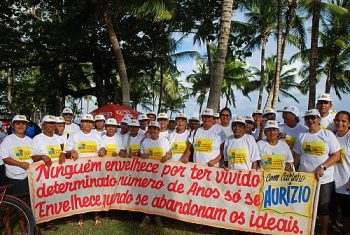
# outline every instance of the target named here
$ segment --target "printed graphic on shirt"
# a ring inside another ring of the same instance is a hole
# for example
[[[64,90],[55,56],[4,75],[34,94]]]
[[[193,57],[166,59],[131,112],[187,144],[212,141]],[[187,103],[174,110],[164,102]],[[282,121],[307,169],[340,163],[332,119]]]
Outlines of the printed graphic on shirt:
[[[136,144],[132,144],[134,145],[130,145],[128,149],[129,149],[129,153],[132,154],[137,154],[138,152],[141,148],[141,146]]]
[[[97,151],[97,143],[94,141],[81,141],[83,142],[78,142],[78,153],[84,154],[85,153],[96,153]]]
[[[345,150],[343,146],[340,150],[340,159],[338,163],[340,164],[344,164],[345,162]]]
[[[152,148],[146,148],[146,154],[149,158],[158,159],[158,160],[161,159],[162,156],[164,156],[164,149],[159,147],[154,147]]]
[[[213,140],[209,139],[199,138],[195,140],[194,149],[195,152],[204,152],[211,153],[212,151],[213,144]]]
[[[57,158],[58,158],[60,154],[62,151],[60,145],[50,145],[46,147],[48,156],[52,159]]]
[[[31,148],[27,146],[18,146],[20,147],[15,147],[14,150],[14,155],[16,160],[19,161],[23,161],[31,159],[30,154],[31,156]]]
[[[117,147],[117,145],[115,144],[106,144],[107,151],[106,155],[108,156],[112,156],[113,153],[116,153]]]
[[[176,142],[173,142],[171,146],[172,155],[173,154],[183,154],[187,146],[185,141],[180,141]]]
[[[302,145],[302,152],[305,154],[313,155],[317,156],[321,156],[325,154],[325,149],[326,147],[324,142],[320,141],[315,141],[313,142],[303,142]]]
[[[284,170],[284,164],[285,156],[281,154],[263,154],[261,159],[262,167],[265,170]]]
[[[247,149],[243,148],[232,148],[234,149],[229,149],[228,154],[229,161],[231,165],[236,164],[246,164],[247,162],[247,157],[248,153]]]
[[[297,137],[290,136],[285,133],[280,133],[279,135],[279,139],[283,141],[288,144],[289,148],[292,149],[293,149],[296,138]]]

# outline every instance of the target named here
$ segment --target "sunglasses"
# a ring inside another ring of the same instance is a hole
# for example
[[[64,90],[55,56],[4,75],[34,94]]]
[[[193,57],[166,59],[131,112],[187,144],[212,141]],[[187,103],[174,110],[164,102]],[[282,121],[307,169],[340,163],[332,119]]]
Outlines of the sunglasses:
[[[312,120],[314,120],[318,118],[318,116],[307,116],[303,119],[305,119],[305,121]]]
[[[73,114],[67,113],[65,113],[61,115],[65,116],[73,116]]]

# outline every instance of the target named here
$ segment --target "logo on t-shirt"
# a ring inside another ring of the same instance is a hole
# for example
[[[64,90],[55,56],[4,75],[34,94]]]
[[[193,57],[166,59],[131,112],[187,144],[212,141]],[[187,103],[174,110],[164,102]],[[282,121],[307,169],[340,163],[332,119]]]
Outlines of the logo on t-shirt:
[[[345,162],[345,149],[342,147],[340,150],[340,159],[338,163],[340,164],[344,164]]]
[[[162,158],[161,157],[164,155],[164,149],[160,147],[154,147],[152,148],[146,148],[146,154],[149,158],[158,159],[158,160]]]
[[[197,152],[202,152],[211,153],[212,151],[213,144],[213,140],[209,139],[199,138],[195,140],[194,147],[194,151]]]
[[[238,164],[246,164],[247,162],[247,160],[248,152],[246,148],[233,148],[228,151],[229,163],[230,161],[231,165]]]
[[[14,150],[15,159],[18,161],[23,161],[31,159],[31,148],[28,146],[18,146],[20,147],[15,147]]]
[[[325,154],[325,149],[326,147],[324,142],[320,141],[315,141],[313,142],[303,142],[302,145],[302,152],[305,154],[313,155],[317,156],[321,156]]]
[[[54,158],[58,158],[61,152],[62,152],[61,149],[60,145],[50,145],[46,147],[47,152],[48,156],[52,159]]]
[[[97,151],[97,143],[94,141],[81,141],[83,142],[78,142],[78,153],[82,153],[80,154],[87,153],[96,153]]]
[[[108,156],[112,156],[113,153],[116,153],[117,149],[117,144],[106,144],[107,151],[106,155]]]
[[[141,148],[140,145],[136,144],[132,144],[134,145],[129,145],[129,146],[128,150],[129,148],[129,153],[132,154],[137,154],[138,152],[138,150],[139,152]]]
[[[180,141],[176,142],[173,142],[171,146],[172,155],[173,154],[183,154],[187,146],[185,141]]]
[[[273,154],[263,154],[261,159],[262,167],[265,170],[283,170],[284,168],[285,162],[284,164],[285,158],[286,157],[282,154],[275,154],[271,153]]]

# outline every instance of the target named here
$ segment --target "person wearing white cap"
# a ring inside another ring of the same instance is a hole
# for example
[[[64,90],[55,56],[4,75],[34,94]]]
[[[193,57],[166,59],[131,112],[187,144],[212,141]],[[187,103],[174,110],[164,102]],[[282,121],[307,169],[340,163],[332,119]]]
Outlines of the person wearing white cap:
[[[214,113],[213,109],[205,108],[202,113],[203,126],[192,132],[189,138],[189,143],[182,157],[182,162],[187,163],[191,154],[191,150],[193,150],[193,162],[198,163],[206,164],[211,167],[214,166],[218,166],[219,163],[222,157],[220,152],[220,148],[225,140],[227,138],[221,128],[221,132],[218,131],[219,128],[214,128]]]
[[[170,133],[169,139],[171,151],[171,160],[178,161],[180,161],[182,156],[186,149],[188,141],[188,137],[190,133],[191,132],[187,130],[187,118],[185,114],[181,113],[180,113],[175,117],[176,123],[176,129],[174,132]]]
[[[105,115],[96,115],[95,118],[95,127],[94,131],[102,136],[106,134],[105,125],[106,120],[104,116]]]
[[[176,122],[175,117],[170,117],[169,120],[167,127],[169,133],[171,133],[175,131],[176,127]]]
[[[159,161],[164,162],[170,159],[171,158],[171,154],[170,147],[168,139],[160,137],[159,132],[160,134],[160,125],[158,122],[154,121],[150,121],[149,126],[148,124],[148,129],[150,137],[146,138],[142,141],[141,146],[140,157],[146,159],[151,158],[149,159],[154,159]],[[149,224],[151,219],[149,215],[145,215],[147,216],[144,216],[142,221],[140,225],[138,226],[143,227],[144,227],[148,225]],[[156,223],[158,226],[162,226],[162,224],[160,216],[155,216],[154,219]]]
[[[254,120],[255,124],[255,128],[259,127],[263,117],[262,118],[263,113],[262,110],[258,109],[256,110],[252,113],[252,116]]]
[[[150,112],[146,114],[149,120],[149,122],[152,121],[156,121],[156,119],[157,117],[155,112]]]
[[[189,117],[188,121],[189,123],[189,127],[191,132],[199,128],[200,126],[200,120],[198,116],[196,115],[192,115],[194,116]]]
[[[306,124],[309,129],[308,132],[299,134],[295,142],[293,150],[294,152],[294,164],[297,169],[302,172],[313,172],[320,181],[321,183],[318,208],[317,212],[320,218],[322,231],[322,234],[327,234],[328,228],[330,206],[331,200],[331,196],[334,184],[333,180],[334,170],[334,164],[340,160],[340,154],[341,146],[333,133],[326,129],[321,129],[320,122],[320,114],[317,109],[312,109],[307,111],[306,112],[304,118]]]
[[[121,120],[120,127],[120,131],[118,133],[123,139],[124,137],[129,131],[128,125],[131,120],[129,116],[128,115],[124,115],[123,119]]]
[[[341,145],[341,149],[340,160],[335,165],[334,177],[335,183],[335,202],[331,202],[339,206],[341,209],[342,218],[343,222],[343,229],[342,234],[350,234],[350,133],[349,129],[350,121],[350,113],[347,111],[339,111],[336,115],[334,121],[337,130],[336,137]]]
[[[221,125],[220,114],[218,113],[214,113],[214,120],[215,124]]]
[[[72,159],[76,160],[82,158],[97,157],[97,156],[101,157],[105,156],[106,152],[106,148],[105,144],[102,139],[101,135],[91,130],[94,128],[94,118],[92,114],[84,114],[81,119],[81,130],[70,135],[67,142],[64,152],[69,154]],[[83,227],[84,224],[83,219],[84,219],[83,214],[79,214],[79,220],[76,226]],[[94,215],[95,225],[101,224],[101,222],[98,214],[96,212]],[[61,164],[65,162],[65,158],[60,156],[59,163]]]
[[[14,131],[14,133],[7,136],[1,144],[0,147],[0,156],[5,164],[5,184],[9,184],[14,185],[14,187],[10,187],[6,193],[20,197],[24,201],[28,202],[29,188],[28,182],[27,171],[31,163],[33,162],[31,156],[31,145],[32,139],[24,134],[26,130],[28,121],[25,115],[16,115],[12,120],[11,124]],[[5,234],[12,234],[9,222],[11,220],[3,217],[4,225],[4,230]],[[19,232],[26,232],[24,217],[18,217],[19,221]]]
[[[144,134],[147,130],[148,122],[149,118],[146,116],[148,115],[142,114],[140,115],[139,115],[137,120],[138,120],[140,124],[140,128],[139,131],[140,131]]]
[[[335,117],[335,115],[334,113],[330,113],[330,110],[332,107],[333,106],[330,94],[326,93],[322,93],[324,94],[320,94],[317,100],[317,108],[320,114],[321,120],[320,122],[322,130],[323,129],[327,129],[332,131],[333,132],[337,131],[333,121]]]
[[[80,127],[76,124],[73,121],[73,112],[71,108],[67,107],[65,107],[62,112],[62,117],[64,118],[66,123],[64,133],[67,134],[68,137],[72,134],[80,130]]]
[[[254,120],[252,116],[251,115],[247,115],[244,117],[246,125],[245,128],[245,133],[251,135],[253,135],[253,133],[255,126]]]
[[[267,120],[276,120],[276,112],[271,108],[266,108],[263,113],[263,118],[261,122],[260,121],[260,126],[256,128],[254,135],[254,138],[258,141],[264,139],[266,139],[266,137],[264,133],[264,127]]]
[[[232,113],[230,109],[226,107],[222,109],[219,114],[220,120],[220,124],[227,138],[234,134],[233,133],[231,126],[231,123]]]
[[[65,125],[65,121],[63,117],[59,116],[57,117],[55,117],[55,134],[61,139],[62,145],[62,149],[64,149],[64,147],[68,138],[67,134],[64,133]]]
[[[169,119],[168,120],[168,115],[165,113],[159,113],[157,119],[158,124],[159,122],[160,128],[159,136],[162,137],[167,138],[165,139],[169,140],[169,132],[167,128]]]
[[[293,156],[291,151],[288,145],[284,142],[279,140],[279,126],[277,121],[267,120],[264,131],[266,136],[266,140],[261,140],[257,143],[259,150],[261,159],[260,164],[263,170],[278,170],[293,171]]]
[[[125,146],[126,152],[128,157],[140,157],[141,143],[145,137],[143,133],[139,131],[140,124],[138,120],[131,120],[128,125],[129,131],[128,133],[124,135],[123,140],[123,142]]]
[[[115,118],[108,118],[105,124],[106,132],[103,136],[102,134],[102,139],[106,147],[106,156],[116,156],[125,157],[126,155],[124,144],[122,139],[121,136],[116,134],[117,132],[117,128],[118,124]]]
[[[234,117],[231,125],[233,131],[233,135],[229,137],[225,140],[223,153],[224,155],[224,163],[225,167],[235,170],[243,170],[258,169],[258,161],[260,158],[257,145],[253,137],[245,133],[245,121],[243,117],[238,115]]]
[[[299,121],[298,115],[299,113],[298,109],[294,106],[286,106],[282,111],[282,118],[284,119],[284,123],[283,123],[279,125],[279,139],[287,143],[291,150],[293,149],[295,140],[297,136],[301,133],[304,133],[308,131],[308,129],[305,125],[298,123]]]

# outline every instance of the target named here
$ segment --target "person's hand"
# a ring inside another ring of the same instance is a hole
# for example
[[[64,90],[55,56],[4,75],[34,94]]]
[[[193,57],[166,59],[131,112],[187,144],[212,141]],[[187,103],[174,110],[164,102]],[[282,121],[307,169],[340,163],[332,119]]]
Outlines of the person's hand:
[[[72,158],[75,162],[78,158],[78,152],[74,150],[71,150],[70,152],[71,156],[71,160]]]
[[[26,170],[28,170],[30,165],[28,162],[20,162],[19,166],[23,169]]]
[[[347,186],[346,184],[346,190],[349,191],[350,191],[350,182]]]
[[[101,148],[98,152],[98,156],[100,157],[104,157],[102,156],[106,155],[106,149],[105,148]]]
[[[318,166],[315,171],[316,172],[314,172],[317,179],[318,179],[324,175],[324,169],[319,166]]]
[[[113,152],[112,155],[113,157],[117,157],[119,155],[115,152]]]
[[[165,163],[168,159],[167,155],[165,155],[161,157],[160,161],[161,163]]]
[[[61,153],[59,157],[59,163],[60,165],[64,163],[66,158],[65,157],[65,153]]]
[[[225,171],[229,171],[230,169],[228,167],[224,166],[223,168]]]
[[[186,164],[187,163],[189,162],[189,157],[187,156],[183,156],[181,161]]]
[[[216,163],[214,159],[212,160],[211,160],[206,164],[210,167],[212,167],[216,165]]]
[[[149,158],[146,154],[142,154],[139,156],[143,159],[148,159]]]
[[[46,166],[51,166],[52,163],[51,158],[46,155],[42,155],[42,159],[44,162]]]

